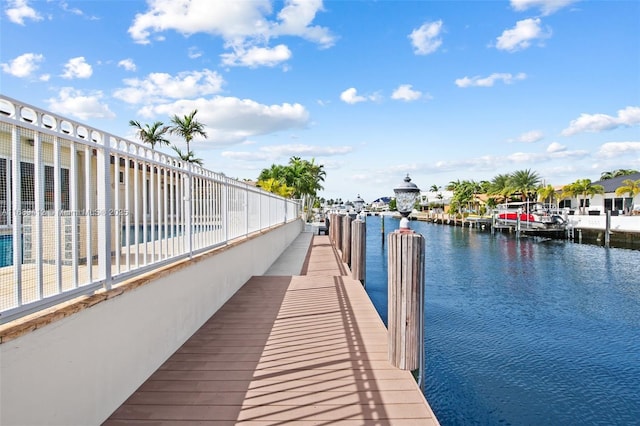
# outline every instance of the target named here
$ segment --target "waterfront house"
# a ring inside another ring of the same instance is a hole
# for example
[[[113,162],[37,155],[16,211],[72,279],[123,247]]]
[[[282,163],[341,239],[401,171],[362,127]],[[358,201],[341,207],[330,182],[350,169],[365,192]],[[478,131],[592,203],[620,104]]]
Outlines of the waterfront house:
[[[584,206],[591,215],[603,214],[607,211],[611,211],[613,215],[640,215],[640,194],[630,198],[629,194],[616,195],[616,191],[619,187],[624,186],[623,181],[628,180],[636,181],[640,179],[640,173],[636,173],[630,175],[620,176],[613,178],[592,182],[592,185],[600,185],[604,187],[604,193],[585,198],[581,196],[579,200],[576,197],[564,199],[560,201],[560,207],[576,210]]]

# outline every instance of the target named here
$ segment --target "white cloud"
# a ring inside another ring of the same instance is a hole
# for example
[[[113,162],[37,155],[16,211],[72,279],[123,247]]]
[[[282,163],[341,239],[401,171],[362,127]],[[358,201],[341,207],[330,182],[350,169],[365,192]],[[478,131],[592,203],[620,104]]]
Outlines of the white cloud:
[[[520,73],[514,76],[510,73],[494,73],[487,77],[474,76],[476,77],[464,77],[460,79],[455,79],[455,84],[459,87],[463,88],[470,87],[492,87],[496,81],[501,81],[506,84],[510,84],[518,80],[523,80],[527,77],[525,73]]]
[[[222,64],[229,66],[244,66],[252,68],[263,66],[274,66],[289,59],[293,55],[287,46],[281,44],[272,48],[261,47],[239,48],[235,49],[233,53],[221,54]]]
[[[171,103],[144,107],[138,113],[145,117],[182,115],[187,114],[197,108],[200,121],[206,125],[205,129],[208,135],[207,143],[214,145],[236,144],[246,141],[249,137],[274,133],[295,128],[305,128],[309,119],[308,111],[300,104],[265,105],[248,99],[240,99],[233,97],[216,96],[210,99],[200,98],[192,100],[181,100]]]
[[[283,8],[278,14],[279,22],[273,24],[271,30],[271,34],[276,35],[292,35],[304,38],[314,42],[325,48],[332,46],[335,42],[335,38],[327,28],[311,25],[318,11],[323,11],[323,4],[322,0],[287,0]]]
[[[174,76],[167,73],[151,73],[144,79],[125,79],[124,82],[127,87],[118,89],[114,92],[114,97],[132,104],[153,103],[165,102],[169,100],[185,98],[190,98],[218,93],[221,91],[224,80],[217,72],[206,69],[200,71],[191,71],[181,72]]]
[[[25,25],[25,19],[29,19],[35,21],[39,21],[43,19],[41,15],[34,9],[28,5],[28,0],[10,0],[8,3],[8,7],[4,10],[7,16],[11,22],[21,25]]]
[[[541,21],[538,17],[534,19],[530,18],[516,22],[516,27],[504,31],[497,39],[496,47],[497,49],[512,52],[528,48],[533,40],[542,40],[551,37],[551,31],[543,32],[540,26]]]
[[[618,111],[617,117],[610,116],[605,114],[582,114],[576,119],[570,122],[569,127],[560,132],[564,136],[570,136],[578,133],[587,132],[599,132],[607,130],[611,130],[620,127],[628,127],[640,124],[640,107],[632,107],[630,106]]]
[[[44,56],[42,54],[26,53],[15,58],[8,63],[4,63],[0,64],[2,71],[13,76],[21,78],[30,77],[39,67],[39,63],[44,60]]]
[[[86,61],[84,57],[78,57],[70,59],[65,65],[64,68],[64,72],[61,76],[66,79],[81,78],[88,78],[92,75],[93,71],[91,66]]]
[[[343,91],[340,95],[340,99],[344,102],[349,104],[353,104],[361,102],[370,101],[379,101],[382,97],[377,93],[365,96],[358,95],[356,88],[350,88]]]
[[[265,65],[273,66],[273,60],[281,61],[285,51],[281,45],[274,48],[269,47],[269,39],[284,36],[296,36],[309,40],[323,47],[330,47],[335,42],[335,38],[327,28],[312,25],[317,12],[322,10],[322,0],[286,0],[282,9],[278,12],[276,21],[268,19],[272,12],[272,3],[268,0],[241,1],[231,0],[221,0],[213,2],[209,0],[186,0],[178,3],[174,0],[156,0],[149,3],[149,8],[146,12],[137,14],[128,31],[135,42],[148,45],[151,35],[170,30],[174,30],[184,35],[189,35],[202,32],[222,37],[225,42],[225,47],[234,51],[223,56],[223,60],[234,65],[259,66],[261,58],[265,60]]]
[[[249,161],[275,161],[281,158],[289,158],[292,156],[307,156],[315,158],[321,157],[345,155],[351,153],[354,149],[350,146],[318,146],[299,144],[292,144],[288,145],[279,145],[262,147],[256,151],[225,151],[221,153],[222,157],[231,159]]]
[[[131,58],[127,58],[122,60],[118,62],[118,66],[123,68],[128,71],[136,71],[136,67],[137,68],[135,63]]]
[[[193,46],[188,48],[188,57],[191,59],[196,59],[202,56],[202,51],[197,47]]]
[[[414,53],[420,55],[426,55],[434,52],[442,45],[441,33],[443,24],[441,20],[433,22],[426,22],[418,28],[413,30],[409,36],[414,49]]]
[[[354,88],[349,88],[341,93],[340,98],[343,101],[349,104],[354,104],[359,102],[363,102],[367,100],[365,97],[357,95],[357,90]]]
[[[422,93],[420,91],[416,91],[412,89],[412,85],[407,84],[403,84],[398,87],[393,93],[391,97],[393,99],[407,101],[412,101],[420,99],[422,97]]]
[[[539,8],[543,15],[549,15],[555,12],[564,7],[576,2],[578,0],[511,0],[511,5],[514,10],[519,11],[524,11],[530,8]]]
[[[87,120],[93,118],[114,118],[115,114],[109,109],[108,105],[102,103],[103,95],[101,91],[96,91],[86,94],[81,91],[69,87],[65,87],[60,90],[57,98],[51,98],[47,100],[50,109],[54,112],[64,115],[69,115],[74,116],[82,120]]]
[[[531,130],[533,131],[526,132],[520,135],[515,139],[510,141],[518,142],[527,143],[534,143],[542,139],[544,136],[542,132],[537,130]]]
[[[552,142],[547,148],[547,153],[557,153],[566,151],[566,147],[562,145],[557,142]]]
[[[602,145],[599,150],[598,155],[609,158],[625,156],[634,155],[640,158],[640,142],[610,142]]]

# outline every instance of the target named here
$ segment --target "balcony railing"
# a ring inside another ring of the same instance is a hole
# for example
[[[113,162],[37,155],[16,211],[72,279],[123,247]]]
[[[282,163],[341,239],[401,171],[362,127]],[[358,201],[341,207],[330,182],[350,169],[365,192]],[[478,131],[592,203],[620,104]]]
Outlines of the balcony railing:
[[[301,214],[299,201],[287,199],[153,150],[148,147],[0,95],[0,324],[78,296],[109,288],[121,281],[224,244],[234,239],[296,219]]]

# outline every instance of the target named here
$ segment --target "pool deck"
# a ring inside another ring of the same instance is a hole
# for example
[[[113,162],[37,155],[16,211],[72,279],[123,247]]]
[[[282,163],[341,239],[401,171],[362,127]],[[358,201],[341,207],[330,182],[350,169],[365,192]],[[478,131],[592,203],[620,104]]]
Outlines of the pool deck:
[[[108,418],[104,425],[271,425],[284,424],[307,425],[439,425],[437,420],[410,372],[396,369],[388,362],[387,331],[360,282],[352,279],[347,265],[343,263],[326,235],[320,236],[308,228],[291,245],[263,276],[254,276]]]

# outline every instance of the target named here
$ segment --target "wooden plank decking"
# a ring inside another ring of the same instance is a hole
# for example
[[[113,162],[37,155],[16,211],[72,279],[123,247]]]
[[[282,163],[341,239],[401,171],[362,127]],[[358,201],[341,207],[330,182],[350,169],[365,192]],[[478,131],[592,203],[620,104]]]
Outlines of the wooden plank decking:
[[[145,424],[268,425],[292,424],[297,425],[438,425],[437,421],[410,373],[396,369],[388,362],[386,330],[360,283],[350,278],[348,270],[330,244],[328,236],[314,236],[301,275],[287,276],[257,276],[252,278],[134,393],[104,424],[108,426]]]

